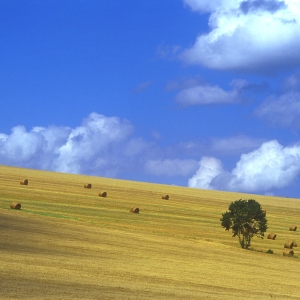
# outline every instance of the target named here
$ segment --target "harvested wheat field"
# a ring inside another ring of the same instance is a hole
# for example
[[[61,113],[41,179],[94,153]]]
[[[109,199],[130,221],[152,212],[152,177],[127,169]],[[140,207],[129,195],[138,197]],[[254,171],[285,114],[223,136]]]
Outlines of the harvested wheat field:
[[[300,253],[295,247],[293,257],[283,255],[286,240],[300,241],[299,232],[287,230],[291,224],[299,225],[300,201],[295,199],[202,190],[171,186],[110,179],[97,177],[74,175],[0,166],[0,299],[7,299],[184,299],[300,299],[300,287],[298,277],[300,266]],[[240,198],[257,200],[266,209],[269,228],[264,239],[253,238],[250,251],[241,249],[238,240],[220,226],[221,213],[226,211],[231,202]],[[109,191],[109,200],[98,196],[99,189]],[[22,202],[21,210],[10,209],[11,202]],[[137,214],[129,213],[129,208],[137,205],[142,213]],[[161,201],[161,195],[166,192],[173,196],[167,201]],[[85,182],[93,182],[93,189],[82,189]],[[20,185],[20,178],[28,178],[30,185]],[[276,232],[276,240],[267,239],[270,232]],[[270,248],[274,254],[266,253]]]

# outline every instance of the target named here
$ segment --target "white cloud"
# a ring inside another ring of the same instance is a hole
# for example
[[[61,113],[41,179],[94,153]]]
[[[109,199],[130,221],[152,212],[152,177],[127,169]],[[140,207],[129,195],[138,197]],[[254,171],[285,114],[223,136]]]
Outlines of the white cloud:
[[[300,44],[300,9],[299,2],[295,0],[287,0],[283,1],[277,0],[233,0],[225,1],[217,0],[213,1],[205,0],[185,0],[184,2],[194,10],[203,13],[210,13],[209,23],[210,29],[209,33],[198,36],[193,46],[189,49],[183,51],[181,57],[185,62],[192,64],[199,64],[210,68],[219,69],[229,69],[254,70],[266,72],[283,67],[293,66],[300,62],[300,52],[298,51]]]
[[[44,169],[70,173],[94,174],[104,176],[115,176],[123,170],[129,167],[137,168],[136,157],[152,146],[142,139],[132,138],[133,127],[129,121],[120,119],[116,117],[106,117],[100,114],[92,113],[83,122],[81,125],[75,128],[50,126],[46,128],[42,127],[35,127],[28,131],[22,126],[17,126],[13,128],[10,135],[0,134],[0,164],[12,165],[31,168]]]
[[[107,117],[95,113],[91,113],[88,118],[84,120],[82,125],[72,130],[64,144],[58,150],[58,157],[55,162],[55,169],[61,172],[78,173],[93,172],[93,169],[105,169],[109,166],[113,166],[114,158],[116,154],[116,148],[121,147],[121,143],[126,141],[131,134],[133,129],[131,124],[125,120],[121,120],[116,117]]]
[[[206,189],[214,189],[211,185],[211,181],[216,177],[224,172],[223,167],[221,161],[213,157],[202,157],[199,163],[200,168],[198,169],[196,173],[193,177],[189,179],[188,184],[189,187],[196,187]]]
[[[68,128],[48,127],[50,128],[34,128],[29,132],[27,132],[24,126],[17,126],[12,129],[12,133],[9,135],[1,134],[0,145],[0,164],[16,165],[33,168],[38,167],[44,169],[51,167],[51,164],[56,154],[55,153],[60,146],[63,145],[64,140],[68,135],[70,131]]]
[[[289,147],[284,147],[274,140],[262,144],[260,148],[246,154],[241,155],[240,159],[237,163],[235,168],[229,173],[224,170],[221,162],[215,158],[202,158],[200,162],[200,168],[196,173],[189,181],[189,186],[198,188],[224,190],[244,192],[270,192],[274,189],[278,189],[288,186],[294,182],[300,172],[300,145],[296,145]]]
[[[276,96],[271,96],[266,99],[254,112],[255,116],[265,120],[272,125],[276,125],[286,127],[300,127],[300,92],[287,92],[278,97]]]
[[[0,133],[0,164],[17,166],[29,168],[49,170],[68,173],[86,174],[110,177],[121,177],[128,172],[138,174],[149,174],[157,176],[165,175],[170,177],[175,176],[191,176],[197,169],[198,164],[196,160],[190,159],[160,159],[166,153],[153,142],[147,142],[142,138],[133,136],[133,126],[129,121],[121,119],[117,117],[108,117],[96,113],[92,113],[84,120],[81,125],[75,128],[51,126],[47,127],[34,127],[28,132],[24,126],[17,126],[13,128],[11,134]],[[173,150],[172,156],[176,155]]]
[[[179,92],[176,97],[176,101],[182,104],[187,106],[196,105],[201,105],[219,103],[227,104],[240,102],[241,100],[243,88],[249,84],[243,80],[233,80],[230,85],[234,88],[230,91],[226,91],[216,85],[212,86],[207,84],[197,84],[186,88]]]
[[[177,176],[186,176],[191,174],[197,170],[197,165],[198,165],[196,160],[188,159],[165,159],[163,160],[150,160],[146,162],[145,166],[145,170],[146,172],[151,174],[160,176],[161,175],[170,176],[168,177]]]

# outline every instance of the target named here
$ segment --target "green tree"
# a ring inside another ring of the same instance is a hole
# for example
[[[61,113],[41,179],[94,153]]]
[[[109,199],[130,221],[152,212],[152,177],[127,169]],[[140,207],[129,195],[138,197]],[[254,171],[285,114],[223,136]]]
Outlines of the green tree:
[[[247,249],[250,245],[251,240],[253,236],[257,236],[263,238],[265,233],[267,229],[267,224],[266,213],[262,209],[260,204],[256,201],[252,199],[246,200],[239,199],[233,202],[230,205],[227,212],[222,213],[221,226],[228,230],[232,229],[233,237],[238,236],[241,247]]]

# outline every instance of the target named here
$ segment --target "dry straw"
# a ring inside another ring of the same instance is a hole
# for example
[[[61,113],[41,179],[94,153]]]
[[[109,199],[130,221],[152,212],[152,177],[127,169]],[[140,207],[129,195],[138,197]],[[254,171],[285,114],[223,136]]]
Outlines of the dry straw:
[[[297,247],[297,245],[295,241],[286,241],[284,245],[284,248],[291,249],[294,247]]]
[[[132,207],[130,210],[130,212],[135,213],[139,213],[139,208],[137,207]]]
[[[90,188],[92,188],[92,184],[88,183],[89,184],[84,184],[84,188],[92,189]]]
[[[162,199],[168,200],[169,199],[169,195],[164,195],[163,194]]]
[[[268,238],[268,239],[275,240],[277,236],[275,233],[269,233]]]
[[[21,180],[20,183],[22,185],[28,185],[28,179],[23,179],[25,180]]]
[[[296,231],[297,230],[297,226],[290,226],[289,230],[292,231]]]
[[[100,192],[99,195],[99,197],[107,197],[107,192]]]
[[[17,202],[12,202],[10,206],[11,209],[16,209],[20,210],[21,208],[21,204]]]
[[[283,252],[283,256],[287,256],[291,257],[294,256],[294,251],[291,249],[285,248]]]

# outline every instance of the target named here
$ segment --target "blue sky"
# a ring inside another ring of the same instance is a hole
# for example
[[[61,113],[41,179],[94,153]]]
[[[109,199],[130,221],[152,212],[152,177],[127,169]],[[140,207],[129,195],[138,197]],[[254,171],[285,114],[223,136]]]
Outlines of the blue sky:
[[[244,192],[292,197],[299,197],[300,171],[300,8],[296,0],[177,0],[129,1],[105,0],[1,0],[0,5],[1,62],[0,75],[0,164],[30,168],[193,187],[198,188]]]

